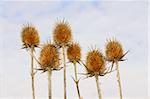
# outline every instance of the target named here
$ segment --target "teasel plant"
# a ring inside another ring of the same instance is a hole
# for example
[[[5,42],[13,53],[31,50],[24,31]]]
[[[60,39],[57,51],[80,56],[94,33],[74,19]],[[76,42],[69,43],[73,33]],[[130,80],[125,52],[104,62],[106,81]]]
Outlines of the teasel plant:
[[[96,82],[97,90],[99,99],[102,99],[102,94],[100,86],[99,76],[105,76],[105,75],[110,73],[116,70],[111,70],[109,69],[111,68],[106,66],[106,61],[104,56],[100,51],[99,49],[95,48],[91,50],[87,53],[86,60],[85,64],[82,60],[81,62],[84,66],[86,69],[87,73],[80,73],[78,74],[86,75],[86,78],[93,77],[94,75]]]
[[[64,75],[64,99],[67,99],[67,86],[66,77],[67,79],[66,74],[66,49],[68,46],[72,41],[72,33],[71,28],[68,22],[64,20],[57,22],[54,28],[53,33],[53,39],[56,46],[57,44],[57,47],[62,49],[63,57],[63,61]]]
[[[34,77],[36,73],[36,71],[34,69],[34,57],[33,59],[35,48],[37,48],[39,45],[40,41],[38,32],[36,28],[32,25],[28,25],[30,24],[26,25],[22,28],[21,34],[21,38],[23,43],[22,49],[27,49],[27,51],[30,51],[31,55],[31,76],[32,90],[32,98],[35,99],[35,88],[34,81],[35,77]]]
[[[54,44],[48,43],[44,45],[41,51],[39,59],[39,62],[41,66],[41,71],[42,69],[44,73],[45,72],[47,71],[48,75],[48,95],[49,99],[52,99],[52,92],[51,81],[52,71],[55,70],[59,70],[60,68],[59,69],[60,63],[59,54],[58,50]]]
[[[99,77],[97,76],[104,74],[105,69],[106,70],[104,57],[103,56],[101,52],[97,49],[93,49],[95,50],[92,50],[87,53],[86,60],[86,68],[88,73],[91,77],[94,76],[95,76],[97,88],[97,92],[98,92],[99,99],[102,99],[102,95],[100,87]]]
[[[46,43],[45,43],[41,49],[40,53],[39,60],[38,60],[34,57],[36,61],[37,61],[41,68],[37,68],[35,69],[43,72],[41,73],[47,72],[48,76],[48,99],[52,99],[52,78],[51,80],[52,75],[52,71],[58,71],[62,69],[62,67],[60,67],[60,62],[59,53],[57,47],[53,44],[49,42],[48,42]]]
[[[80,91],[79,86],[79,80],[81,79],[78,79],[77,72],[77,63],[81,64],[80,63],[81,57],[81,48],[79,44],[80,43],[73,43],[70,45],[69,46],[67,49],[67,57],[70,63],[71,62],[74,66],[74,78],[72,77],[76,85],[77,92],[78,94],[78,98],[81,99]]]
[[[122,90],[121,81],[119,67],[118,62],[120,61],[124,61],[127,59],[123,59],[124,57],[129,51],[128,50],[125,54],[123,51],[123,49],[121,43],[116,40],[117,39],[113,39],[111,40],[107,40],[106,48],[105,49],[106,59],[107,61],[112,63],[111,71],[113,68],[115,63],[116,65],[117,74],[117,78],[119,89],[120,99],[124,98],[123,97]]]

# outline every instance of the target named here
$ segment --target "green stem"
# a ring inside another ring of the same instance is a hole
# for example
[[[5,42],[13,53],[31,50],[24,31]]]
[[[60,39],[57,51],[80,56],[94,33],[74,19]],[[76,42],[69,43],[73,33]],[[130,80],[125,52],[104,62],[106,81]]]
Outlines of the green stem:
[[[117,74],[118,81],[117,79],[118,82],[119,88],[120,99],[122,99],[122,92],[121,83],[120,74],[119,70],[118,61],[116,61]]]

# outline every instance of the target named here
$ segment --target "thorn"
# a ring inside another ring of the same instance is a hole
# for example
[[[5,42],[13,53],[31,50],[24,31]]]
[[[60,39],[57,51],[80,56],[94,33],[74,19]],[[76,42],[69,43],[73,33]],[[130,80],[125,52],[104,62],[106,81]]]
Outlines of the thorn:
[[[113,69],[115,70],[108,71],[103,74],[99,75],[102,76],[103,76],[112,72],[116,71],[118,69]]]
[[[24,46],[20,49],[26,49],[28,47]]]
[[[43,68],[37,69],[35,67],[35,71],[36,70],[43,71],[40,73],[43,73],[47,71],[47,69],[41,69]],[[38,71],[36,71],[36,72],[37,72]]]
[[[41,71],[41,74],[46,72],[47,71],[49,70],[45,69],[44,69],[42,73]]]
[[[87,73],[78,73],[76,74],[85,75],[90,75]]]
[[[81,65],[80,61],[80,60],[76,62]]]
[[[58,71],[62,69],[64,67],[59,67],[61,68],[53,68],[53,70]]]
[[[90,77],[91,76],[87,76],[82,79],[83,80],[84,80]]]
[[[90,74],[89,77],[92,77],[96,74]]]
[[[107,74],[99,74],[99,76],[105,76]]]
[[[36,45],[34,45],[34,47],[39,47]]]
[[[128,50],[125,54],[124,53],[120,59],[121,59],[130,51]]]
[[[36,70],[42,70],[43,71],[45,69],[39,69],[33,68]]]
[[[120,59],[122,60],[118,60],[121,61],[126,61],[128,59]]]

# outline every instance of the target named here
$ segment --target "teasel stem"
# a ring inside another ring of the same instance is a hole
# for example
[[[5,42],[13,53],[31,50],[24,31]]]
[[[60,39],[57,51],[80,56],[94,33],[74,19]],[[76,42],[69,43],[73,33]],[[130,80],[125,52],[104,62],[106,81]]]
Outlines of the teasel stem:
[[[67,94],[66,85],[66,63],[65,50],[65,46],[63,44],[62,49],[63,53],[63,57],[64,69],[64,99],[67,99],[67,95],[65,94]]]
[[[48,99],[52,99],[52,88],[51,83],[52,85],[51,79],[52,73],[51,69],[48,69]]]
[[[114,62],[116,63],[117,73],[117,80],[118,78],[117,82],[118,80],[119,89],[120,99],[122,99],[122,92],[121,83],[120,74],[119,70],[118,61]]]
[[[73,62],[74,67],[75,79],[76,86],[79,99],[81,99],[79,87],[79,83],[77,75],[77,72],[76,61]]]
[[[33,58],[34,54],[34,46],[32,46],[31,49],[31,74],[32,82],[31,80],[32,84],[32,98],[35,99],[35,94],[34,81],[34,74],[35,76],[34,69],[34,56]]]
[[[102,95],[99,83],[99,80],[98,75],[95,75],[96,82],[97,88],[99,99],[102,99]]]

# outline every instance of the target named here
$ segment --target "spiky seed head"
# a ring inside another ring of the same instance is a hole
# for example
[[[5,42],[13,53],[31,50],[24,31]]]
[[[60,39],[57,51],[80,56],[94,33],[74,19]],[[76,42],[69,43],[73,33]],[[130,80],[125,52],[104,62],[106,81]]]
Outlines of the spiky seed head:
[[[104,58],[102,54],[99,50],[95,49],[96,50],[93,50],[89,52],[88,53],[86,59],[86,65],[88,69],[87,70],[90,74],[90,72],[99,73],[103,73],[105,69],[105,62]]]
[[[77,43],[73,43],[68,47],[67,52],[67,56],[70,62],[78,62],[81,58],[81,49],[79,44]]]
[[[54,68],[54,69],[59,67],[59,54],[57,48],[52,44],[48,43],[46,44],[45,44],[41,50],[40,54],[39,61],[41,65],[41,68],[45,69],[46,68]]]
[[[106,51],[105,49],[106,57],[109,61],[121,60],[120,59],[123,55],[123,50],[122,46],[118,41],[114,40],[112,40],[108,41],[108,43],[106,45]]]
[[[67,22],[63,20],[63,21],[58,22],[55,27],[53,31],[53,35],[54,41],[57,45],[61,46],[65,45],[64,46],[69,44],[71,42],[72,38],[71,28],[69,24],[67,23],[69,22]]]
[[[37,47],[38,46],[40,41],[39,38],[38,32],[35,28],[34,26],[28,26],[30,25],[23,27],[22,29],[21,36],[23,44],[23,47],[27,48],[31,48],[33,45],[33,47]]]

